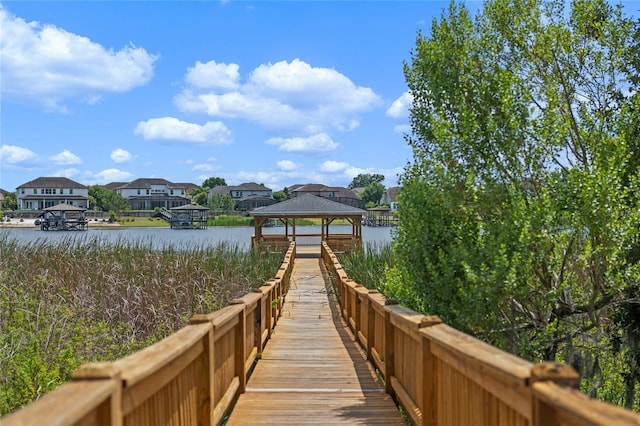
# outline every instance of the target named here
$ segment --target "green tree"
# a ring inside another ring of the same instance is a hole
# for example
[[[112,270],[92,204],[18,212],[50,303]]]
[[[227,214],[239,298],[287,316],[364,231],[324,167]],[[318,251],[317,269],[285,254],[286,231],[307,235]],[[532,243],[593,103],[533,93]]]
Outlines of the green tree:
[[[277,191],[272,193],[272,195],[275,200],[279,202],[283,201],[287,199],[287,195],[286,192],[282,191]]]
[[[361,187],[366,187],[373,183],[381,183],[386,178],[380,174],[360,174],[353,178],[352,182],[348,185],[348,189],[351,189]]]
[[[374,207],[378,205],[385,191],[385,187],[381,183],[377,182],[373,182],[368,185],[362,193],[360,197],[363,200],[368,204],[373,204]]]
[[[218,186],[226,186],[227,184],[224,178],[218,177],[211,177],[204,180],[201,186],[204,188],[208,188],[211,189]]]
[[[105,211],[121,211],[130,210],[130,205],[126,198],[123,197],[112,190],[107,189],[99,185],[93,185],[88,188],[89,200],[89,204],[90,208],[96,208]]]
[[[18,209],[17,202],[17,197],[15,192],[8,192],[4,193],[4,204],[3,204],[5,209],[14,210]]]
[[[208,204],[211,210],[218,211],[226,212],[230,212],[234,210],[235,206],[235,201],[230,194],[219,194],[214,196],[210,199]]]
[[[208,204],[208,196],[209,190],[215,187],[220,186],[225,186],[226,182],[224,178],[216,177],[211,177],[204,180],[201,186],[197,186],[188,193],[196,204],[204,206]]]
[[[396,263],[388,275],[386,292],[419,310],[439,315],[451,325],[532,360],[553,359],[569,362],[583,374],[583,389],[592,395],[638,409],[634,394],[640,370],[629,359],[634,350],[625,332],[638,296],[633,296],[640,278],[638,212],[638,101],[634,91],[629,91],[631,47],[637,49],[631,20],[604,0],[575,0],[567,11],[565,1],[521,0],[489,0],[473,20],[465,6],[453,3],[432,25],[429,37],[419,33],[410,63],[405,63],[405,76],[414,100],[410,115],[412,133],[407,139],[414,156],[401,178]]]
[[[193,202],[199,205],[207,205],[208,199],[208,194],[209,188],[205,187],[197,186],[190,191],[189,194],[193,200]]]

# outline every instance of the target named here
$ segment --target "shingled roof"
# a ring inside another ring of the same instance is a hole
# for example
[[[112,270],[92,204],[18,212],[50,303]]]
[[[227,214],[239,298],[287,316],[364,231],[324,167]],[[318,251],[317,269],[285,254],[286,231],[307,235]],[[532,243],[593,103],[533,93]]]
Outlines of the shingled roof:
[[[88,187],[65,177],[40,177],[33,180],[23,184],[17,188],[80,188],[85,189]]]
[[[312,217],[336,215],[337,216],[356,216],[365,215],[367,211],[353,207],[317,196],[309,194],[304,195],[293,198],[268,206],[255,209],[250,212],[250,216],[273,217],[278,217],[282,216],[291,217]]]

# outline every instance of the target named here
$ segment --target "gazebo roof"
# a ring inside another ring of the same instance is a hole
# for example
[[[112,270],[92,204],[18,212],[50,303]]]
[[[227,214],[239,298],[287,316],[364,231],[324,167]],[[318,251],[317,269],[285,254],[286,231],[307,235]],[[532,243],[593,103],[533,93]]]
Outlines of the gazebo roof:
[[[310,217],[333,216],[344,217],[365,215],[366,211],[361,209],[333,201],[329,200],[325,198],[309,194],[301,195],[272,205],[254,209],[250,213],[251,216],[265,217]]]
[[[194,204],[186,204],[188,205],[184,205],[176,207],[171,208],[170,210],[177,210],[194,211],[198,211],[209,210],[209,208],[207,207]]]
[[[86,211],[86,208],[82,207],[75,206],[64,203],[61,203],[44,209],[42,210],[47,211],[57,211],[61,212],[70,211]]]

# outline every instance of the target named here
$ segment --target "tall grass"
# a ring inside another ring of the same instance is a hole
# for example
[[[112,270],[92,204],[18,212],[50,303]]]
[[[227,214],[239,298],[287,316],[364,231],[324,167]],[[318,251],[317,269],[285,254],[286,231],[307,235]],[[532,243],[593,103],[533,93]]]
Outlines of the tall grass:
[[[220,215],[213,218],[208,221],[209,226],[254,226],[254,221],[253,217],[242,216],[230,215]]]
[[[347,275],[356,282],[370,289],[374,289],[383,292],[385,270],[394,265],[394,253],[392,243],[381,243],[369,242],[364,246],[362,251],[355,251],[349,254],[343,254],[339,255],[339,259]]]
[[[0,417],[30,402],[69,379],[71,373],[84,362],[117,359],[159,340],[185,325],[192,314],[210,312],[225,306],[229,301],[262,284],[274,275],[281,261],[280,257],[251,251],[245,252],[235,246],[224,244],[211,248],[201,246],[152,248],[152,242],[145,240],[109,242],[96,238],[84,240],[66,239],[58,243],[51,243],[41,240],[25,244],[0,233]]]

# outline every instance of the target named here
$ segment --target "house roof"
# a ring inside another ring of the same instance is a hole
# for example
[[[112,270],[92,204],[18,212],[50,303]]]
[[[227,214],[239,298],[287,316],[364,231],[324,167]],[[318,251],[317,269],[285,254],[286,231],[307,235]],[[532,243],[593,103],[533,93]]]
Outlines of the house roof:
[[[194,204],[186,204],[188,205],[184,205],[176,207],[171,208],[170,210],[184,210],[188,211],[201,210],[199,211],[205,210],[209,210],[209,208],[207,207]]]
[[[103,187],[110,190],[114,190],[127,184],[127,182],[110,182],[110,183],[103,185]]]
[[[332,216],[338,216],[342,217],[349,216],[361,216],[366,214],[365,210],[353,207],[317,196],[309,194],[305,194],[272,205],[255,209],[249,213],[251,216],[274,217],[309,217]]]
[[[165,185],[169,188],[184,188],[184,184],[176,184],[162,178],[140,178],[128,183],[126,183],[117,189],[147,189],[154,185]]]
[[[54,206],[43,209],[45,211],[58,211],[62,212],[69,211],[86,211],[87,209],[83,207],[80,207],[67,204],[63,203],[61,203]]]
[[[239,185],[235,186],[223,185],[214,187],[209,190],[209,193],[211,196],[228,194],[232,191],[272,191],[271,189],[261,184],[258,184],[254,182],[247,183],[243,183]]]
[[[318,193],[327,192],[334,192],[338,196],[348,198],[358,198],[356,193],[352,190],[342,187],[330,187],[323,184],[306,184],[302,185],[294,185],[286,189],[289,194],[294,193],[307,193],[314,192]]]
[[[397,201],[397,195],[399,188],[400,187],[391,187],[386,190],[387,199],[391,202],[393,202]]]
[[[65,177],[40,177],[25,183],[19,186],[18,188],[76,188],[87,189],[87,186],[81,184]]]
[[[184,187],[187,191],[188,192],[197,187],[199,186],[195,184],[188,182],[181,182],[179,183],[178,183],[173,184],[177,187]]]

